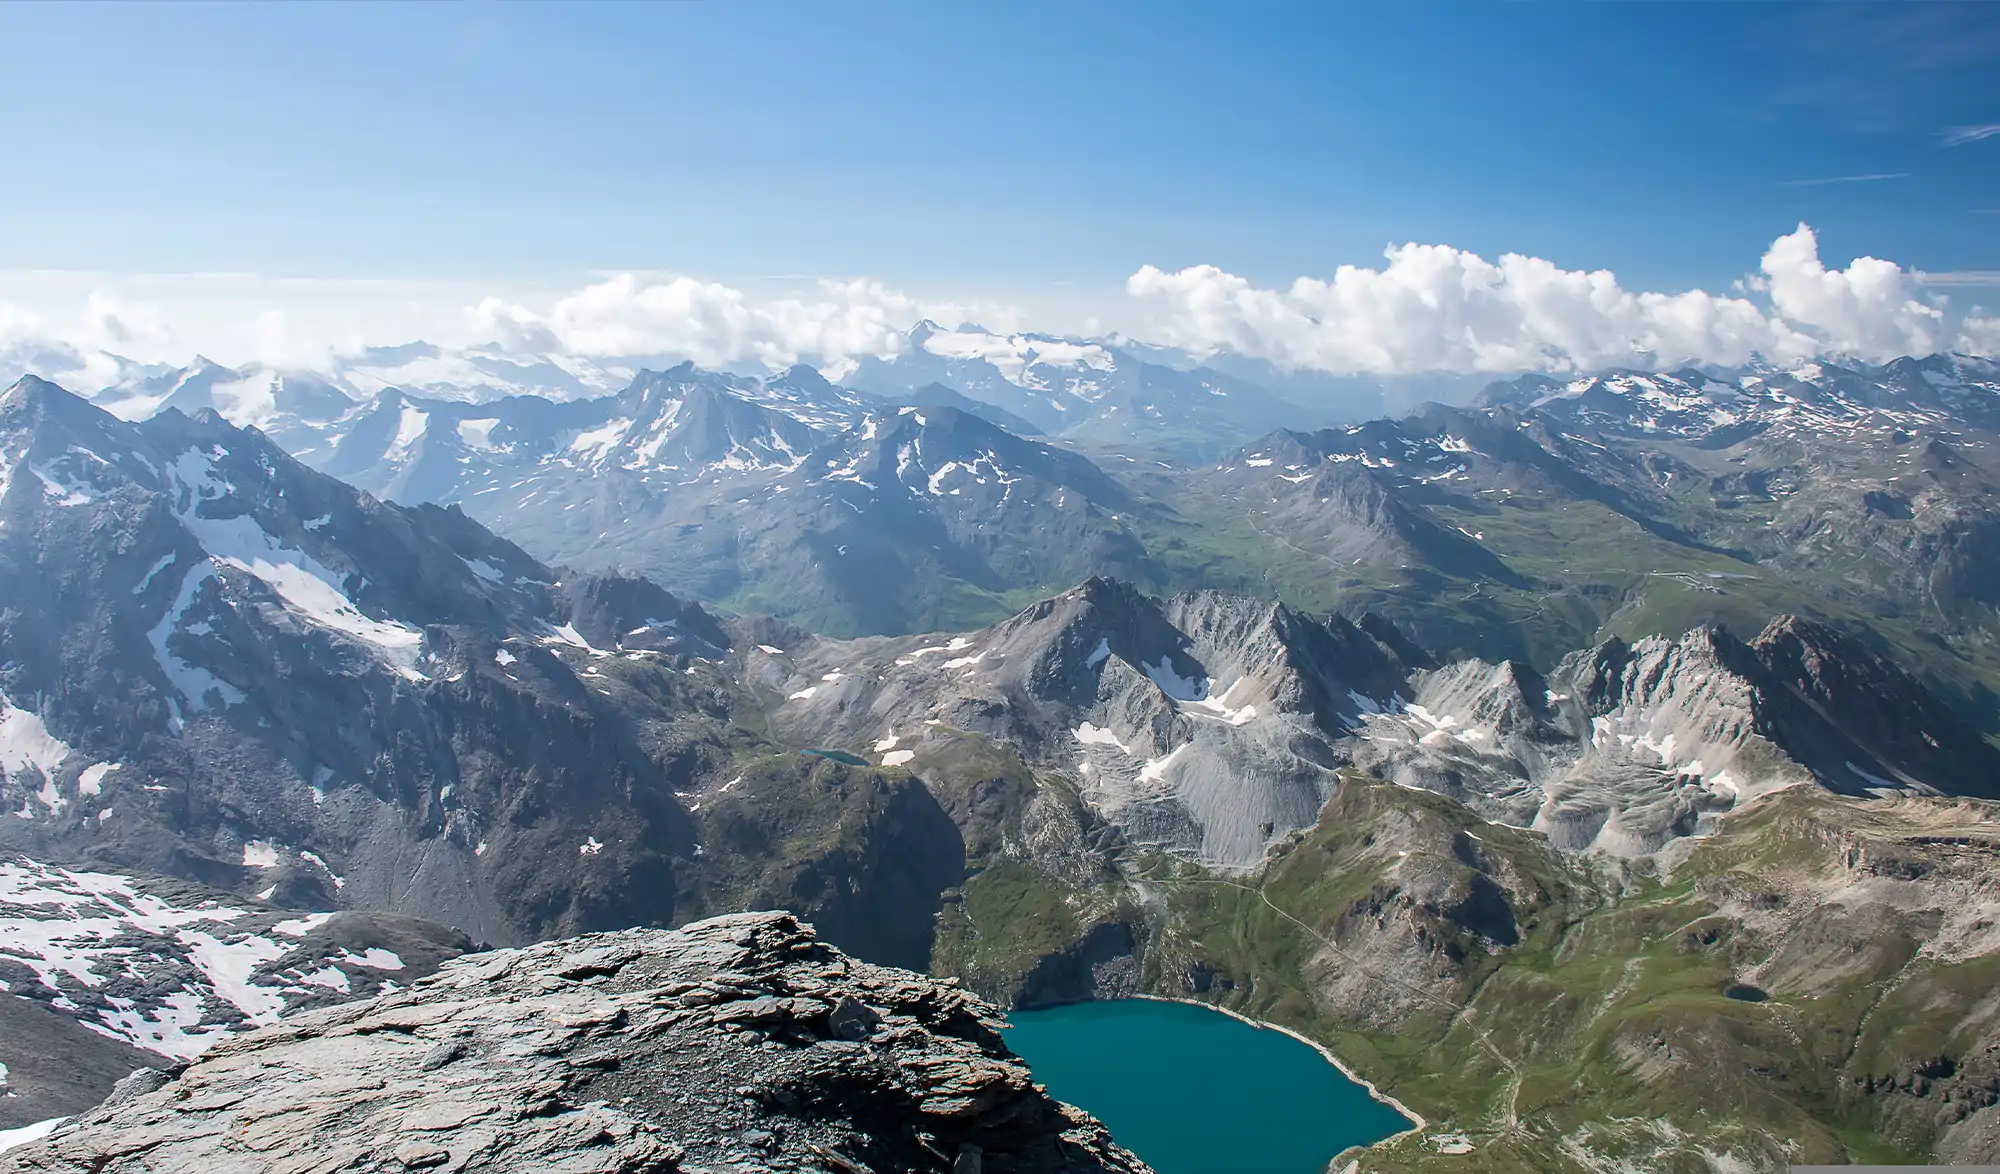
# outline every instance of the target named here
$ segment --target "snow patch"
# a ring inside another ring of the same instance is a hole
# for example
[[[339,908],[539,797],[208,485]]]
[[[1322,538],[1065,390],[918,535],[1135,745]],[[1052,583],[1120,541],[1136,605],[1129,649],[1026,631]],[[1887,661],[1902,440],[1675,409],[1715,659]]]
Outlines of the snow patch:
[[[59,812],[68,804],[55,787],[57,770],[72,751],[66,743],[54,737],[37,714],[15,706],[4,694],[0,694],[0,775],[19,785],[23,775],[31,771],[37,772],[42,783],[33,796],[52,814]],[[22,815],[30,814],[24,803]]]
[[[1086,745],[1105,745],[1114,746],[1128,755],[1132,754],[1131,749],[1124,744],[1113,731],[1095,726],[1089,722],[1085,722],[1071,732],[1077,742]]]
[[[1163,654],[1157,664],[1141,663],[1141,668],[1162,692],[1174,700],[1191,702],[1201,700],[1206,696],[1208,683],[1206,677],[1192,678],[1183,678],[1173,666],[1171,656]]]
[[[119,769],[117,762],[99,762],[93,766],[86,766],[83,773],[76,776],[76,794],[83,796],[97,796],[104,793],[104,776]]]
[[[485,581],[497,583],[507,580],[508,576],[503,572],[481,559],[460,559],[476,577]]]
[[[1229,696],[1245,682],[1240,678],[1227,689],[1203,699],[1184,703],[1203,716],[1211,716],[1234,726],[1241,726],[1257,718],[1258,710],[1253,704],[1232,708],[1226,703]]]
[[[405,969],[405,963],[396,952],[381,948],[370,948],[359,954],[344,950],[340,960],[350,964],[378,970],[391,971],[399,971]]]
[[[169,553],[157,561],[146,573],[141,580],[132,590],[133,596],[140,596],[144,593],[158,574],[172,564],[176,559],[176,554]]]
[[[58,1117],[11,1129],[0,1129],[0,1153],[36,1141],[48,1136],[70,1118]]]
[[[233,567],[251,574],[280,596],[294,614],[317,626],[367,645],[392,669],[408,680],[426,679],[415,667],[423,639],[422,630],[410,625],[367,617],[342,590],[339,577],[306,552],[288,546],[265,531],[253,516],[246,513],[227,518],[203,517],[197,504],[178,512],[179,520],[210,554],[212,563]],[[177,477],[189,472],[191,454],[184,454],[176,466]],[[201,487],[214,485],[212,466],[205,471]],[[192,599],[192,593],[184,583],[183,599]],[[163,648],[165,632],[154,643]]]
[[[1148,761],[1140,769],[1139,776],[1141,780],[1149,782],[1159,782],[1164,781],[1166,773],[1180,754],[1191,744],[1184,743],[1160,758]]]

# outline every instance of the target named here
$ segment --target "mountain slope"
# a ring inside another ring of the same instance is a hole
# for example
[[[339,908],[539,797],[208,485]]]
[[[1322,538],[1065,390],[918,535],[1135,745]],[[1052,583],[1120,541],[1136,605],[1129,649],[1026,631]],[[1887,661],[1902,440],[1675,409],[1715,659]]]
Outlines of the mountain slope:
[[[1557,848],[1676,859],[1693,845],[1682,837],[1712,834],[1721,815],[1774,790],[1811,783],[1848,794],[1905,792],[2000,797],[2000,754],[1909,676],[1843,632],[1786,615],[1747,644],[1718,629],[1701,628],[1676,639],[1615,640],[1566,658],[1544,679],[1526,666],[1468,661],[1417,675],[1409,704],[1370,717],[1354,762],[1389,780],[1449,794],[1491,819],[1541,831]]]
[[[995,334],[973,325],[947,331],[927,321],[910,330],[899,353],[885,359],[865,358],[841,382],[886,399],[913,402],[922,387],[937,384],[1031,422],[1039,431],[1091,444],[1137,444],[1196,460],[1211,457],[1242,441],[1314,415],[1251,382],[1198,366],[1187,369],[1147,360],[1138,351],[1100,340],[1078,340],[1038,334]]]
[[[503,942],[581,927],[676,921],[718,897],[725,878],[700,852],[702,829],[679,794],[698,792],[757,740],[737,733],[730,717],[737,689],[720,664],[733,638],[707,614],[640,580],[555,573],[454,510],[386,505],[295,462],[259,434],[173,412],[131,425],[47,384],[25,380],[0,399],[0,714],[6,751],[0,758],[0,846],[55,864],[85,856],[110,867],[184,876],[243,894],[267,892],[292,907],[379,909],[417,914]],[[880,920],[927,919],[960,864],[952,856],[931,866],[929,905],[890,911],[895,898],[849,887],[842,899]],[[865,833],[896,812],[865,807],[851,816]],[[926,827],[908,821],[881,829],[885,844]],[[811,769],[832,782],[850,770],[825,761]],[[779,853],[772,867],[805,862]]]
[[[1393,656],[1345,620],[1320,621],[1283,607],[1205,593],[1154,601],[1122,582],[1093,579],[993,627],[964,635],[846,642],[818,639],[788,650],[750,650],[746,671],[770,696],[772,728],[793,741],[855,748],[889,765],[924,764],[931,749],[947,751],[956,730],[1005,742],[1042,767],[1068,774],[1091,809],[1135,842],[1166,848],[1225,870],[1254,866],[1271,843],[1312,822],[1332,783],[1333,743],[1404,684]]]
[[[256,899],[244,900],[185,881],[56,867],[21,858],[0,857],[0,980],[8,985],[0,1010],[0,1063],[8,1093],[0,1099],[0,1129],[88,1110],[135,1068],[185,1063],[236,1029],[272,1023],[283,1012],[337,1003],[406,985],[474,945],[466,936],[408,916],[360,912],[299,914]]]
[[[662,454],[691,448],[661,448],[650,471],[619,464],[622,440],[607,443],[603,458],[581,467],[572,455],[555,460],[462,499],[466,508],[552,559],[577,566],[638,570],[680,591],[742,611],[774,614],[837,632],[904,632],[941,626],[963,616],[989,615],[1102,568],[1147,577],[1151,574],[1145,553],[1129,535],[1127,512],[1135,506],[1123,489],[1084,457],[1014,435],[955,408],[906,408],[879,413],[840,433],[791,436],[769,410],[718,396],[716,416],[736,420],[754,412],[764,422],[749,440],[743,430],[685,460],[667,461]],[[687,443],[701,414],[692,406],[676,419],[675,444]]]

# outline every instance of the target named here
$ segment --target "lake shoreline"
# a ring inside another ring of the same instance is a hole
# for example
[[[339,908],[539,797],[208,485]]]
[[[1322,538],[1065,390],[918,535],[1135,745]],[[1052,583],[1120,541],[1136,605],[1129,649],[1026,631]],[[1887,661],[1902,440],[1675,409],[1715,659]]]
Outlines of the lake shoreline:
[[[1396,1098],[1382,1091],[1369,1080],[1356,1072],[1324,1044],[1284,1025],[1258,1020],[1226,1007],[1198,1000],[1147,994],[1134,994],[1125,997],[1151,1001],[1183,1004],[1202,1008],[1225,1015],[1254,1028],[1278,1032],[1310,1047],[1349,1080],[1365,1089],[1372,1098],[1391,1107],[1412,1122],[1410,1128],[1397,1132],[1368,1145],[1379,1145],[1411,1135],[1421,1133],[1428,1128],[1428,1120]],[[1369,1146],[1357,1146],[1342,1150],[1341,1154]]]

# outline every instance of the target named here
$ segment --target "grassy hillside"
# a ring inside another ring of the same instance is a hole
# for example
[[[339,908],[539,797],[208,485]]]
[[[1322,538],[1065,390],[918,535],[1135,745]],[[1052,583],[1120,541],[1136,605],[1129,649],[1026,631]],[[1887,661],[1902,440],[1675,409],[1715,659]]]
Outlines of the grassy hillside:
[[[1308,1033],[1428,1120],[1426,1132],[1359,1155],[1361,1170],[1654,1170],[1779,1169],[1787,1162],[1918,1161],[1935,1152],[1951,1123],[1993,1100],[1979,1059],[2000,1044],[1993,980],[2000,975],[2000,947],[1976,912],[2000,861],[2000,836],[1984,806],[1954,801],[1859,802],[1802,789],[1779,794],[1733,817],[1665,880],[1552,853],[1537,835],[1483,823],[1450,800],[1351,776],[1315,826],[1253,876],[1222,877],[1153,854],[1126,854],[1117,881],[1082,893],[1022,856],[976,874],[945,918],[936,965],[1005,998],[1037,960],[1114,915],[1141,920],[1139,986],[1159,994],[1200,998]]]

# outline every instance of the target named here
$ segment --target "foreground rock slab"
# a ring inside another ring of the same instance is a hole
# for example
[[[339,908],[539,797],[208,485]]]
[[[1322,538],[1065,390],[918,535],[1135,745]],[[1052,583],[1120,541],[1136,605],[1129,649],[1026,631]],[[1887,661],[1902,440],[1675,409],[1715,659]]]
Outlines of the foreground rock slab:
[[[141,1072],[97,1109],[42,1140],[0,1155],[0,1170],[106,1174],[333,1174],[338,1171],[531,1171],[559,1174],[948,1171],[952,1174],[1148,1171],[1087,1114],[1049,1098],[1001,1041],[997,1009],[949,983],[848,959],[787,913],[755,913],[711,919],[677,931],[631,930],[461,957],[407,990],[299,1015],[221,1043],[175,1077]]]

